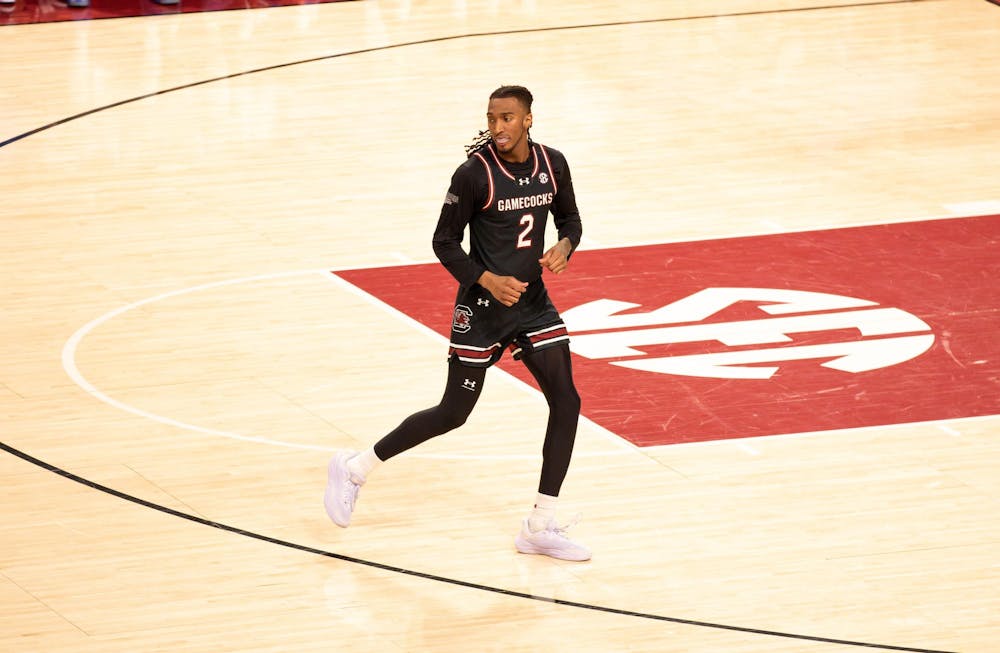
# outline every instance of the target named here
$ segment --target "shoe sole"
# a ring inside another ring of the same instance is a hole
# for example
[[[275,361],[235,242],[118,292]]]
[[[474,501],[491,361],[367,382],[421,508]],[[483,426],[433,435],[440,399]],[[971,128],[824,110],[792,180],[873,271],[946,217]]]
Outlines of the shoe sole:
[[[515,547],[518,552],[524,554],[530,554],[543,555],[557,559],[568,561],[580,562],[590,560],[592,555],[588,552],[585,554],[573,554],[558,550],[551,550],[540,547],[517,538],[515,541]]]

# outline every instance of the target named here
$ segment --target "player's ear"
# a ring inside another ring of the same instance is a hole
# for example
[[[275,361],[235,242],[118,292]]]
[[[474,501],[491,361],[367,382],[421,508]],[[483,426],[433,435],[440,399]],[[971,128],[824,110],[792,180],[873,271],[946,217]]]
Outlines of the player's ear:
[[[532,123],[532,114],[529,112],[526,116],[524,122],[526,128],[530,128]]]

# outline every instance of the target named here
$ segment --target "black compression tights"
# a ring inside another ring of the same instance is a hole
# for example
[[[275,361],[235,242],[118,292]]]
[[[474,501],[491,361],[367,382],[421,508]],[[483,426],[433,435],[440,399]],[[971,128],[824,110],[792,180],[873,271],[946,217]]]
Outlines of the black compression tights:
[[[543,449],[543,461],[538,492],[557,497],[567,472],[573,450],[580,408],[579,396],[573,384],[569,349],[566,344],[542,350],[524,357],[522,361],[535,378],[548,403],[550,411]],[[466,367],[453,360],[449,364],[448,377],[444,394],[438,405],[409,416],[395,429],[375,444],[375,452],[379,459],[384,461],[429,439],[452,430],[464,424],[475,405],[481,392],[487,368]],[[475,390],[467,389],[473,383]]]

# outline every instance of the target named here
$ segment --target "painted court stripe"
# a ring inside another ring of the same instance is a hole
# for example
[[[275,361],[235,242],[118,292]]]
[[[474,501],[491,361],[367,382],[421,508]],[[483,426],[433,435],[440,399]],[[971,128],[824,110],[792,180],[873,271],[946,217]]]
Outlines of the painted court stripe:
[[[995,377],[1000,368],[1000,344],[990,335],[1000,328],[1000,291],[982,271],[995,261],[995,249],[1000,240],[1000,214],[973,217],[900,222],[791,233],[579,251],[573,258],[573,274],[545,281],[571,331],[574,375],[586,417],[639,447],[922,422],[1000,414]],[[432,330],[450,324],[450,307],[433,298],[453,294],[454,279],[434,263],[390,268],[343,270],[335,274]],[[499,367],[525,381],[528,375],[508,360]],[[776,315],[767,307],[775,302],[791,302]],[[422,288],[420,297],[411,296],[414,285]]]

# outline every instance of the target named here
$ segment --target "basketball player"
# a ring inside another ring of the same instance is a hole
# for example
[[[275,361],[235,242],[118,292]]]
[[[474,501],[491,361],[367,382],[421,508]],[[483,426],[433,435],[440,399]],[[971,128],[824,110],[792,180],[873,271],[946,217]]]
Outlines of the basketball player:
[[[360,488],[377,465],[429,439],[463,425],[482,391],[486,370],[500,359],[506,349],[529,369],[544,394],[550,410],[544,443],[541,476],[534,506],[515,539],[516,550],[567,560],[588,560],[591,555],[587,548],[567,538],[554,517],[558,496],[571,459],[581,402],[573,383],[567,330],[549,297],[542,279],[543,268],[555,274],[563,273],[583,233],[568,166],[562,153],[530,140],[532,94],[522,86],[502,86],[490,95],[487,116],[488,129],[468,149],[468,159],[454,172],[433,238],[434,253],[460,284],[453,314],[447,383],[439,405],[414,414],[363,453],[339,452],[328,465],[329,480],[323,500],[329,517],[339,526],[348,527]],[[547,251],[542,247],[548,212],[552,212],[560,240]],[[466,226],[470,231],[470,253],[466,253],[461,246]]]

